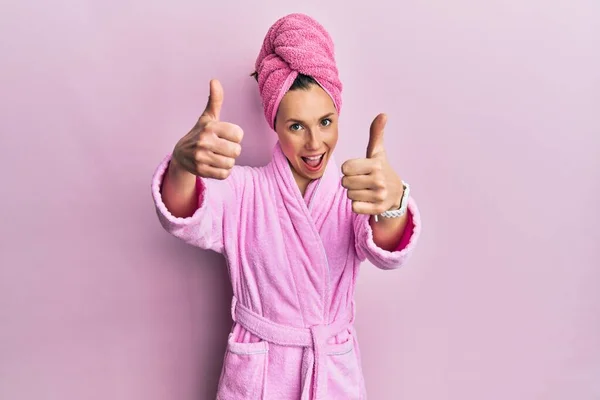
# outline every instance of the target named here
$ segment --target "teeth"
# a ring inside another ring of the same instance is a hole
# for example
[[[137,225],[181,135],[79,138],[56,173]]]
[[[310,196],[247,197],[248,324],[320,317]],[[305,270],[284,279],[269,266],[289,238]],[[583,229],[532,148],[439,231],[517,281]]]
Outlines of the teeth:
[[[311,160],[318,160],[323,156],[321,155],[317,156],[311,157],[305,157],[306,159]]]

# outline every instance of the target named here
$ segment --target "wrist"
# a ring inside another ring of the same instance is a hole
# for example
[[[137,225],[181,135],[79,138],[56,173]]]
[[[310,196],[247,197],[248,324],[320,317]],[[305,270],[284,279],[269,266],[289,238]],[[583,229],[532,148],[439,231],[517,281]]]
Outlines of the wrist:
[[[399,218],[405,215],[407,211],[408,203],[408,197],[410,193],[410,187],[407,182],[403,182],[403,190],[400,197],[400,201],[395,201],[394,207],[380,214],[375,216],[375,222],[378,222],[378,215],[386,218]]]
[[[389,210],[398,210],[400,209],[402,205],[402,201],[404,196],[404,185],[402,181],[400,181],[400,185],[401,189],[399,195],[396,197]]]
[[[175,180],[190,179],[191,181],[191,177],[195,177],[195,175],[186,170],[183,166],[177,159],[173,153],[170,160],[168,167],[167,174],[171,177],[177,179]]]
[[[389,210],[398,210],[401,208],[402,202],[402,194],[404,193],[401,193],[399,197],[398,197],[396,201],[394,201],[394,202]]]

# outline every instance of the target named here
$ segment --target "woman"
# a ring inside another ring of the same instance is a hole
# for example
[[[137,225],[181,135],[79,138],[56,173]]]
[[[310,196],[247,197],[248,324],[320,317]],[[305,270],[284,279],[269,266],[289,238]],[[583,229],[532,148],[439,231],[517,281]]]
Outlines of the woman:
[[[211,81],[208,104],[195,127],[177,143],[172,153],[159,166],[153,178],[152,191],[160,221],[166,230],[190,244],[221,253],[225,256],[233,289],[232,316],[234,323],[229,339],[217,395],[217,399],[362,399],[366,396],[354,326],[354,290],[360,263],[368,258],[375,266],[384,269],[397,268],[403,264],[414,247],[420,231],[420,220],[416,204],[408,195],[408,188],[388,164],[383,144],[384,115],[379,115],[372,123],[366,158],[348,161],[339,168],[332,156],[338,139],[338,120],[341,109],[341,88],[331,38],[318,22],[304,14],[291,14],[280,19],[269,29],[256,62],[256,76],[268,124],[279,135],[271,163],[261,168],[233,166],[241,151],[242,131],[240,127],[218,120],[223,101],[223,90],[218,80]]]

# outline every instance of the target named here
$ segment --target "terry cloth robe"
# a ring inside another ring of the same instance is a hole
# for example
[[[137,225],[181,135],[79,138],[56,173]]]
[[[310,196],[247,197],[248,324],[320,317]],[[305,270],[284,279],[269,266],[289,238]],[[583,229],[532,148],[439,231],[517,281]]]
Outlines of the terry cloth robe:
[[[381,269],[398,268],[407,260],[417,241],[421,228],[419,213],[413,198],[409,198],[410,232],[401,249],[391,252],[379,248],[374,242],[368,216],[353,213],[346,191],[341,185],[341,173],[332,156],[321,179],[310,182],[303,198],[278,142],[274,148],[272,160],[265,166],[260,168],[236,166],[226,180],[198,178],[200,198],[199,209],[189,218],[176,218],[168,211],[161,198],[160,187],[171,156],[166,157],[156,170],[152,183],[152,192],[159,219],[164,229],[189,244],[222,253],[226,259],[234,295],[231,310],[234,323],[229,338],[216,399],[226,400],[267,399],[277,400],[298,399],[365,399],[366,394],[354,326],[354,291],[360,263],[366,259]]]

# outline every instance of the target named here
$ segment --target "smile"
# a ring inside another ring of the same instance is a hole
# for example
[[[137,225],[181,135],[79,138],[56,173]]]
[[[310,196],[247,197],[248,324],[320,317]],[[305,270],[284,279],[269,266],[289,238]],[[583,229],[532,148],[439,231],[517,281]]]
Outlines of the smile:
[[[325,153],[323,153],[323,154],[315,156],[307,157],[301,157],[304,162],[307,169],[311,171],[318,171],[321,167],[323,163]]]

